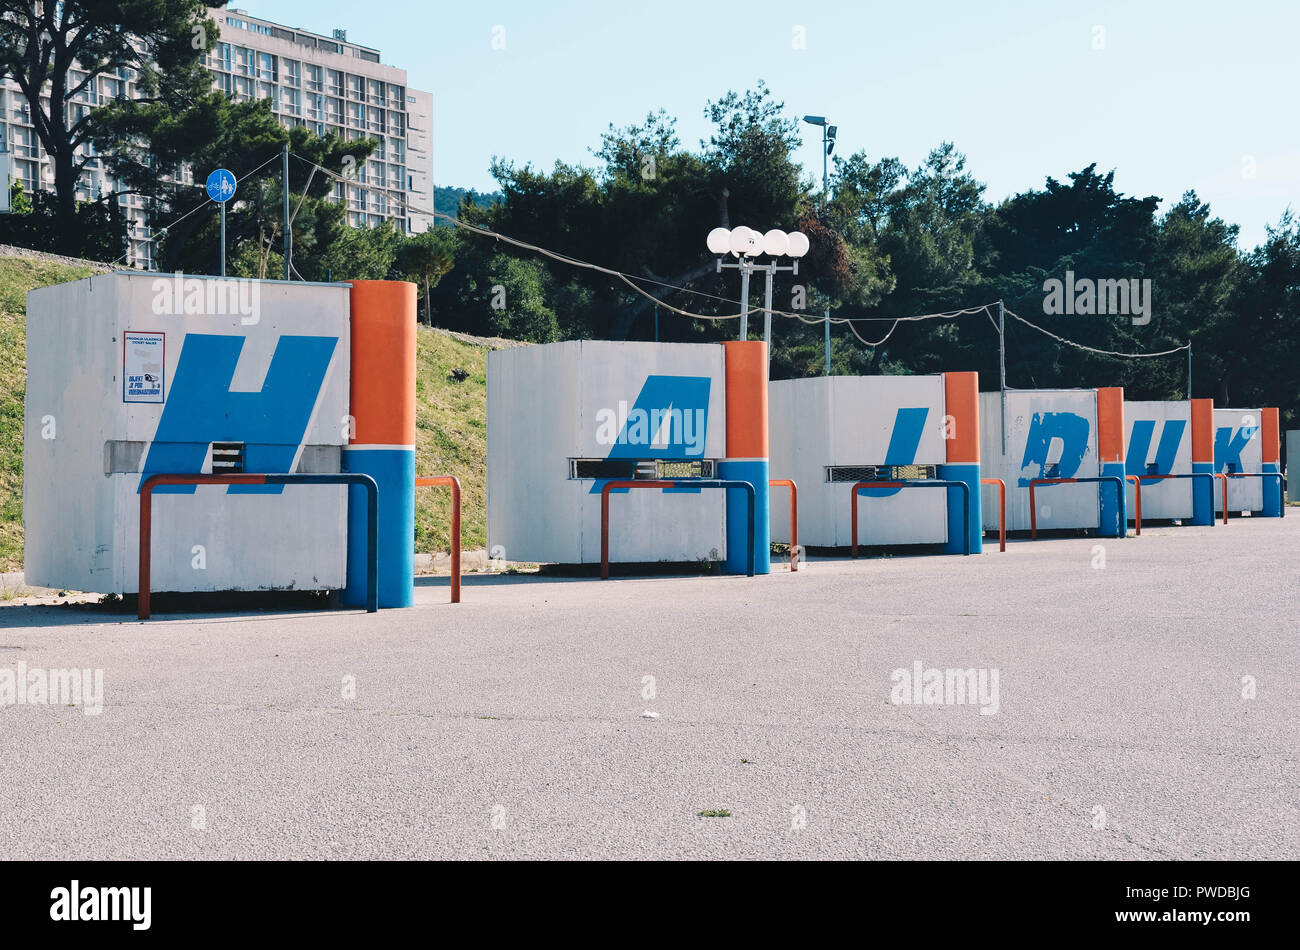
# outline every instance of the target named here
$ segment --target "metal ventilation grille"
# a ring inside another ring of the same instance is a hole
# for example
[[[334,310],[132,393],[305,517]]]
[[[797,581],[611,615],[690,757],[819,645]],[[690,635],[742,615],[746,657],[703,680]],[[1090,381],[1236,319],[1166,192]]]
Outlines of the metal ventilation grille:
[[[694,460],[636,459],[582,459],[570,458],[569,463],[569,479],[638,479],[645,480],[698,477],[713,478],[716,472],[716,460],[708,459]]]
[[[892,467],[891,480],[905,480],[934,479],[936,475],[936,467],[929,465],[902,465]]]
[[[877,480],[877,466],[826,466],[826,482],[853,482]]]
[[[653,477],[662,478],[683,478],[692,477],[715,478],[715,461],[711,459],[693,460],[662,460],[657,460],[657,474]]]
[[[245,459],[244,442],[213,442],[212,447],[212,474],[221,474],[242,473],[245,469]]]
[[[908,465],[888,466],[826,466],[826,482],[888,481],[932,479],[936,477],[936,465]]]
[[[569,479],[594,479],[598,478],[629,479],[636,477],[637,462],[633,459],[569,459]]]

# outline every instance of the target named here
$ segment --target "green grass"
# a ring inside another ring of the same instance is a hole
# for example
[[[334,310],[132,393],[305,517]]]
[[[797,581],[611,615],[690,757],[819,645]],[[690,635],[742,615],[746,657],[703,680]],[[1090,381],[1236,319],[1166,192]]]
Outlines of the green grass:
[[[417,339],[417,471],[419,475],[455,475],[462,485],[463,547],[469,551],[486,545],[485,505],[486,465],[486,344],[468,343],[421,326]],[[26,292],[37,287],[84,278],[94,272],[90,266],[79,267],[22,258],[0,257],[0,571],[21,570],[23,549],[22,492]],[[447,551],[450,546],[450,492],[440,488],[421,488],[417,492],[415,549],[420,552]],[[464,369],[469,376],[457,383],[449,377],[453,369]]]
[[[486,547],[486,356],[489,346],[471,344],[422,327],[417,338],[417,472],[418,476],[451,475],[459,479],[462,491],[462,543],[466,551]],[[417,552],[448,551],[450,542],[450,491],[444,488],[433,487],[417,489],[415,530]],[[469,373],[463,381],[457,383],[449,376],[455,368]]]
[[[727,818],[732,817],[732,813],[728,810],[724,809],[707,809],[697,813],[698,817],[713,818]]]
[[[25,320],[27,292],[38,287],[81,279],[95,272],[90,266],[78,267],[24,258],[0,258],[0,571],[21,570],[23,553],[22,488],[24,403],[26,375],[25,364]]]

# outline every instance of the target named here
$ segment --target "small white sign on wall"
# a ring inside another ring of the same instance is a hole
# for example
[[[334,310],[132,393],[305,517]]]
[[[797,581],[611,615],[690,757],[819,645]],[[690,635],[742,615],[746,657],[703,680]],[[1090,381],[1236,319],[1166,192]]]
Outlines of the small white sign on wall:
[[[164,403],[165,337],[164,332],[126,331],[124,337],[123,380],[123,401],[127,403]]]

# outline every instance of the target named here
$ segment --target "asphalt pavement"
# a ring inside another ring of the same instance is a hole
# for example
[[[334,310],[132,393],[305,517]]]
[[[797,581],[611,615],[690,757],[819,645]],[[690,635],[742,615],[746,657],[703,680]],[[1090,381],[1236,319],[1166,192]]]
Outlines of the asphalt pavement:
[[[1300,851],[1300,636],[1300,517],[1239,519],[1227,526],[1146,528],[1141,538],[1017,541],[981,555],[810,560],[796,575],[777,563],[770,577],[547,578],[528,575],[467,576],[462,605],[448,605],[448,578],[417,578],[416,607],[402,611],[160,615],[147,623],[100,607],[0,606],[0,679],[5,670],[102,669],[102,712],[40,702],[0,706],[0,858],[624,858],[1294,858]],[[967,669],[986,691],[965,698],[911,690],[918,663],[924,684]]]

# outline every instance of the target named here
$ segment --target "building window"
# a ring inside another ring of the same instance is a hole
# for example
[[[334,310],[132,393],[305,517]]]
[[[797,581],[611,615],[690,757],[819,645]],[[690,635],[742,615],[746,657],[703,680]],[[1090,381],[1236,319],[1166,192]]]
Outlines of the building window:
[[[320,66],[309,64],[305,64],[306,81],[307,89],[318,92],[322,90],[322,70]]]
[[[285,59],[284,64],[285,80],[289,85],[297,87],[301,85],[301,65],[299,61]]]

